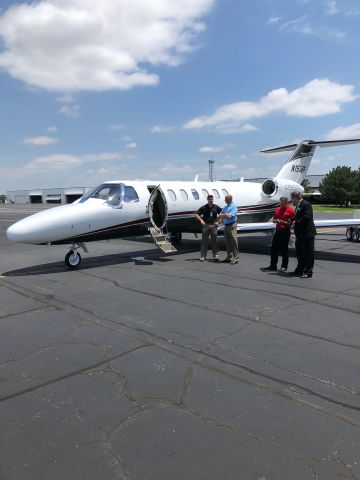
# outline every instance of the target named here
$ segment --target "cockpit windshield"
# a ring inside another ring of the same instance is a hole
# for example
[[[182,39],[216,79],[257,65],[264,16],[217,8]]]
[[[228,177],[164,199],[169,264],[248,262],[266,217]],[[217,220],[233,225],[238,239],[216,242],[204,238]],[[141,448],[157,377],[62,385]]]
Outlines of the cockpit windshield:
[[[82,197],[79,203],[85,203],[88,199],[92,198],[101,200],[105,201],[111,205],[118,206],[121,204],[122,198],[122,190],[123,192],[122,184],[103,184],[91,190]]]
[[[117,184],[113,183],[108,184],[103,184],[91,190],[84,195],[81,199],[79,203],[85,203],[89,198],[98,199],[104,201],[110,205],[118,207],[122,205],[123,202],[128,203],[138,202],[139,200],[137,193],[132,186],[125,185],[122,183]]]

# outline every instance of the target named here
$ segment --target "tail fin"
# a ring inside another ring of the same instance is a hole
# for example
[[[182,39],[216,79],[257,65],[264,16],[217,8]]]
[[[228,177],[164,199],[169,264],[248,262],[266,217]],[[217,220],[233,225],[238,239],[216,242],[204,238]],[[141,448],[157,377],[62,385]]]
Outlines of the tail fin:
[[[278,173],[276,177],[278,179],[284,179],[291,180],[299,184],[301,184],[305,178],[313,156],[317,146],[322,147],[327,147],[351,144],[360,143],[360,139],[353,139],[351,140],[318,141],[308,140],[304,140],[299,143],[270,149],[262,150],[263,153],[273,153],[287,151],[294,151],[294,152]]]

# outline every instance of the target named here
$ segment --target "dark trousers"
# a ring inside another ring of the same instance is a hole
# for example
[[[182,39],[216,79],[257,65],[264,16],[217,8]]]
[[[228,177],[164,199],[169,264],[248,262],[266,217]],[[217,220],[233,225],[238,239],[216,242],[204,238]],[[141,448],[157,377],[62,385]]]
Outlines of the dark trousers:
[[[277,229],[273,237],[271,249],[271,267],[277,267],[279,253],[280,251],[282,255],[282,259],[281,268],[288,268],[288,262],[289,258],[288,253],[288,248],[290,236],[290,229]]]
[[[297,237],[295,245],[298,264],[295,270],[299,273],[306,273],[312,275],[313,268],[314,264],[314,245],[315,239],[314,237],[309,239],[300,237]]]

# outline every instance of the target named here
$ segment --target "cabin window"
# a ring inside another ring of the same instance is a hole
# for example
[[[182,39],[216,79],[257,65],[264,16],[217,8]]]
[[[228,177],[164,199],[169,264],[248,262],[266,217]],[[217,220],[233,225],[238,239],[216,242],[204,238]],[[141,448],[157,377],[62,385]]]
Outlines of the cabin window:
[[[191,188],[191,192],[195,200],[199,200],[199,195],[197,191],[198,190],[192,189]]]
[[[224,195],[224,196],[228,196],[229,194],[227,190],[226,189],[222,189],[222,191]]]
[[[130,203],[139,202],[139,198],[135,189],[131,186],[124,185],[124,202],[126,203]]]
[[[180,189],[180,194],[183,200],[188,200],[188,196],[187,192],[184,189]]]
[[[209,193],[206,189],[202,189],[202,192],[205,199],[207,199],[207,198],[209,194]]]
[[[213,194],[215,198],[219,199],[220,198],[220,194],[219,193],[216,189],[212,189]]]
[[[168,189],[167,192],[170,199],[170,200],[175,201],[176,201],[176,195],[174,191],[170,189]]]

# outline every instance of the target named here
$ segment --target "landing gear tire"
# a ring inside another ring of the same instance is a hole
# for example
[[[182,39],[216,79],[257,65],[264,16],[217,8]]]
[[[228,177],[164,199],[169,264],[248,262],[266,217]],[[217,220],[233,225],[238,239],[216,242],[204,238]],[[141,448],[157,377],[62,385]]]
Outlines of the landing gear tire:
[[[347,241],[353,241],[354,239],[354,233],[352,228],[348,228],[346,231],[346,237]]]
[[[360,230],[357,229],[354,233],[354,241],[359,242],[360,240]]]
[[[71,250],[66,254],[65,259],[65,265],[71,269],[75,269],[80,265],[81,261],[81,257],[80,253],[76,251]]]
[[[179,232],[172,234],[170,232],[169,238],[171,243],[175,245],[180,243],[182,239],[182,233],[180,232]]]

